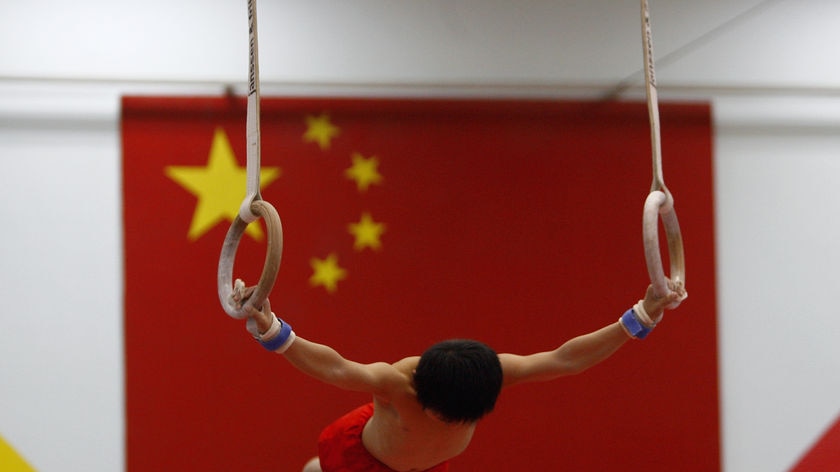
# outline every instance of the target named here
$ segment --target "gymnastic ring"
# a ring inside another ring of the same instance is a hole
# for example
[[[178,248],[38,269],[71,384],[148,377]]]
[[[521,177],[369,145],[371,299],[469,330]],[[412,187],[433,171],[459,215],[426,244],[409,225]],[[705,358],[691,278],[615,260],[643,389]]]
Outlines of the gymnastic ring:
[[[266,256],[261,276],[254,292],[243,305],[238,307],[232,298],[233,288],[233,267],[238,246],[242,236],[248,224],[237,215],[228,231],[224,241],[219,262],[217,276],[219,300],[228,315],[237,319],[245,319],[248,315],[248,307],[261,308],[271,291],[276,280],[281,260],[283,243],[282,226],[277,210],[269,203],[259,199],[252,202],[250,208],[253,214],[264,219],[267,228],[268,236]]]
[[[660,250],[658,232],[658,221],[661,217],[667,238],[670,264],[670,278],[674,285],[675,290],[684,294],[680,299],[668,306],[669,310],[675,308],[687,297],[684,289],[685,285],[685,270],[684,251],[680,229],[671,194],[666,190],[653,190],[645,200],[643,219],[643,234],[645,257],[649,275],[655,296],[660,297],[667,295],[670,291],[663,268]]]

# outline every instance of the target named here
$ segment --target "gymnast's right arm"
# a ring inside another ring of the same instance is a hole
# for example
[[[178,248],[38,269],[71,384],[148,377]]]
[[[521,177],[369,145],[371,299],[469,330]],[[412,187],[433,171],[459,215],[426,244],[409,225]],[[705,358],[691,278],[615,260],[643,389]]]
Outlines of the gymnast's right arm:
[[[296,335],[286,323],[280,320],[271,312],[270,304],[267,299],[260,311],[251,307],[249,325],[249,330],[267,349],[283,354],[292,365],[302,372],[320,381],[346,390],[371,393],[387,398],[391,390],[401,385],[403,375],[393,365],[383,362],[364,364],[346,359],[331,347],[306,340]]]
[[[562,376],[580,373],[604,361],[617,351],[630,338],[644,338],[656,325],[666,307],[681,299],[685,293],[673,291],[661,298],[655,296],[652,286],[649,286],[644,299],[622,315],[621,319],[595,331],[571,339],[552,351],[545,351],[523,356],[505,353],[498,355],[503,368],[505,387],[519,383],[551,380]]]

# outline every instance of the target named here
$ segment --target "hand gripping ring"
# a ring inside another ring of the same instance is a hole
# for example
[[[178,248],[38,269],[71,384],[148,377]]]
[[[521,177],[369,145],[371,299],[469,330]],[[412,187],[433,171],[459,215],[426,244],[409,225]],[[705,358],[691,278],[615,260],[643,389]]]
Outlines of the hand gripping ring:
[[[667,238],[670,264],[670,278],[674,285],[675,291],[685,294],[679,299],[667,308],[671,309],[676,308],[687,296],[684,290],[685,284],[685,266],[683,244],[679,225],[674,208],[673,196],[666,190],[655,190],[650,193],[645,201],[643,219],[643,233],[645,256],[649,275],[654,292],[657,297],[665,296],[671,291],[668,286],[662,263],[658,234],[658,219],[661,217]]]
[[[281,259],[283,238],[281,221],[275,208],[268,202],[261,200],[254,200],[250,206],[251,212],[264,219],[268,234],[267,249],[264,267],[258,284],[254,292],[241,307],[232,300],[233,286],[233,267],[238,246],[242,236],[248,224],[237,216],[228,231],[224,241],[219,262],[217,276],[219,300],[226,313],[235,319],[242,319],[248,316],[248,307],[260,308],[267,298],[275,283],[279,269]]]

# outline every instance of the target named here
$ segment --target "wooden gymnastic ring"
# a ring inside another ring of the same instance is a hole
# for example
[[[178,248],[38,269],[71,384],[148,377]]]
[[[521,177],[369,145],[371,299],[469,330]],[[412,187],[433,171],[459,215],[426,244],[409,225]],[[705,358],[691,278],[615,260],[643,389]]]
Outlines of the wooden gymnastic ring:
[[[671,291],[668,286],[662,263],[658,234],[658,220],[661,218],[668,242],[668,246],[670,266],[670,279],[673,283],[675,291],[684,292],[685,282],[685,265],[683,244],[679,225],[673,203],[673,199],[669,192],[656,190],[650,193],[645,201],[643,219],[643,234],[645,257],[649,276],[656,296],[661,297],[666,295]],[[684,295],[682,298],[667,308],[674,309],[688,295]]]
[[[268,202],[261,200],[256,200],[251,203],[250,210],[265,221],[268,235],[266,256],[265,261],[260,279],[255,290],[243,305],[238,307],[232,298],[233,288],[233,267],[238,246],[247,225],[239,216],[236,217],[228,231],[224,241],[218,266],[217,281],[219,299],[226,313],[235,319],[242,319],[248,316],[247,307],[261,308],[273,288],[280,266],[283,244],[282,225],[276,209]]]

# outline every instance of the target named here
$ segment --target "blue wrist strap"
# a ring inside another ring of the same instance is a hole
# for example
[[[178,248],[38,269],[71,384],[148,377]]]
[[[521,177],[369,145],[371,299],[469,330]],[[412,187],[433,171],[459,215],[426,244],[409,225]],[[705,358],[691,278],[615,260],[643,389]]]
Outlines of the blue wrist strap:
[[[273,352],[280,348],[289,338],[292,332],[292,329],[290,325],[284,321],[280,320],[281,326],[280,332],[273,339],[265,341],[259,341],[262,346],[268,350]]]
[[[649,328],[645,326],[639,321],[638,317],[632,308],[624,313],[619,320],[631,336],[637,339],[643,339],[651,332],[653,328]]]

